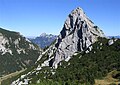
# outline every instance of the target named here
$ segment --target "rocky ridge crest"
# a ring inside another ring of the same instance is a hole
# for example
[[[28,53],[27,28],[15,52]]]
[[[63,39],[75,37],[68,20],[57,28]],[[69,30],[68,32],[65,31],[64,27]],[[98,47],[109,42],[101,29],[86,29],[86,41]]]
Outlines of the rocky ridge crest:
[[[47,62],[47,66],[48,65],[51,66],[55,68],[57,68],[58,63],[63,60],[68,61],[72,55],[73,55],[77,52],[81,52],[82,51],[87,50],[86,52],[90,51],[93,48],[90,45],[97,41],[97,38],[100,37],[105,37],[104,33],[100,30],[98,26],[94,25],[94,24],[85,14],[83,10],[79,7],[75,9],[68,15],[68,16],[63,26],[62,30],[55,43],[48,48],[38,60],[39,61],[41,57],[45,54],[47,54],[48,57],[49,55],[49,59],[45,61],[45,63]],[[52,61],[49,60],[52,58]],[[48,63],[50,63],[52,64],[48,64]]]

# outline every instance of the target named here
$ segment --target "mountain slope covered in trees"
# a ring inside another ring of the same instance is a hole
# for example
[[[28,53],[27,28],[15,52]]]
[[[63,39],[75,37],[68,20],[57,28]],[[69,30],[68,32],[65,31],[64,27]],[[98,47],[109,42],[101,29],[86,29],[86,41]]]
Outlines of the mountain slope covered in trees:
[[[24,37],[17,32],[10,31],[0,28],[0,76],[6,75],[10,73],[24,69],[30,66],[34,65],[34,64],[39,56],[41,52],[41,50],[38,46],[34,44]]]
[[[115,70],[118,72],[116,74],[112,74],[112,78],[117,79],[116,83],[117,82],[120,80],[120,61],[119,63],[120,58],[119,53],[120,55],[120,39],[113,39],[114,43],[110,45],[109,44],[110,39],[100,38],[99,39],[96,43],[92,44],[93,48],[89,53],[86,53],[86,51],[80,52],[78,52],[74,55],[72,57],[68,62],[64,61],[61,61],[60,64],[57,69],[55,69],[52,71],[51,72],[52,68],[45,66],[47,67],[42,68],[42,70],[38,71],[34,74],[27,76],[27,78],[32,78],[31,82],[34,83],[30,85],[33,85],[68,85],[93,85],[95,83],[95,79],[103,79],[109,73]],[[13,80],[18,78],[19,76],[17,77],[9,80]],[[6,83],[11,81],[7,80]],[[6,85],[8,84],[3,83]],[[34,73],[34,70],[33,71]]]

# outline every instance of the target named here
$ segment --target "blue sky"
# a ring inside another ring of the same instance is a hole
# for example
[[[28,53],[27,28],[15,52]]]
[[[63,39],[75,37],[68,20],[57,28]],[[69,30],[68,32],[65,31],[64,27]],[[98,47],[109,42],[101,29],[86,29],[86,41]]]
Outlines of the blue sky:
[[[103,30],[106,35],[120,35],[120,0],[0,0],[0,27],[2,27],[6,29],[16,31],[21,33],[22,35],[27,36],[38,36],[42,33],[44,32],[54,34],[59,34],[59,33],[63,26],[65,20],[70,12],[77,7],[81,7],[89,18],[97,25]]]

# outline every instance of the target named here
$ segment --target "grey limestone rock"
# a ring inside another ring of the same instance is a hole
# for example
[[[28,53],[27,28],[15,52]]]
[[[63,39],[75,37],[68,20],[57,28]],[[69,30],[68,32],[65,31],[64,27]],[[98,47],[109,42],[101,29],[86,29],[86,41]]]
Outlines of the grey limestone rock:
[[[94,25],[94,24],[85,14],[83,10],[79,7],[75,9],[68,15],[68,16],[66,20],[60,33],[60,34],[56,40],[55,44],[54,44],[48,48],[46,52],[43,53],[52,52],[53,49],[51,48],[55,48],[53,56],[54,58],[52,62],[52,67],[57,68],[58,63],[63,60],[67,59],[67,62],[73,54],[74,55],[75,52],[81,52],[85,50],[90,48],[89,52],[91,49],[90,45],[97,41],[97,38],[100,37],[105,37],[104,33],[100,30],[98,26]],[[51,58],[51,55],[47,54],[49,55],[49,58]],[[39,59],[40,61],[40,58]]]
[[[112,39],[108,41],[108,45],[110,46],[110,45],[114,44],[114,39],[113,41]]]
[[[59,35],[55,46],[56,46],[57,49],[55,57],[55,62],[54,60],[53,66],[57,66],[55,65],[57,64],[61,61],[71,56],[76,52],[78,51],[82,51],[86,50],[89,46],[95,42],[96,42],[98,37],[105,37],[104,33],[97,27],[99,26],[95,26],[93,22],[90,20],[89,19],[85,14],[83,10],[79,7],[77,8],[70,13],[72,14],[69,14],[66,20],[62,30]]]

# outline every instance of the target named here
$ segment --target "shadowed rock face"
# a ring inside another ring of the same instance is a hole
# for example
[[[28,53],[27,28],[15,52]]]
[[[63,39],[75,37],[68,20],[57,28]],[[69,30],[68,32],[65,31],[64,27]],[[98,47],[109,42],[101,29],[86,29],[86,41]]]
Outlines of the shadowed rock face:
[[[94,24],[91,20],[89,20],[87,16],[85,14],[81,8],[77,8],[70,13],[72,14],[69,14],[67,18],[63,27],[62,31],[61,31],[56,43],[56,45],[55,45],[57,49],[55,57],[55,62],[54,60],[53,66],[54,66],[62,60],[63,60],[71,56],[76,52],[78,51],[82,51],[89,47],[90,45],[96,41],[97,41],[98,36],[99,37],[105,37],[104,33],[96,26]]]
[[[50,66],[55,67],[53,68],[57,68],[58,63],[63,60],[68,61],[73,54],[74,56],[74,53],[79,51],[79,52],[83,51],[87,49],[90,49],[91,51],[92,46],[89,46],[98,40],[96,39],[99,37],[105,37],[104,33],[97,27],[99,26],[95,26],[93,22],[90,20],[88,18],[85,14],[81,8],[77,8],[71,12],[68,16],[63,26],[63,28],[60,33],[60,34],[57,38],[55,43],[53,44],[43,53],[42,54],[38,59],[39,62],[43,56],[44,57],[43,55],[47,54],[49,57],[49,59],[45,60],[43,64],[45,65],[41,66],[42,67],[47,65],[49,66],[48,62],[49,63],[50,62]],[[51,60],[52,58],[52,62],[49,61],[51,61]]]

